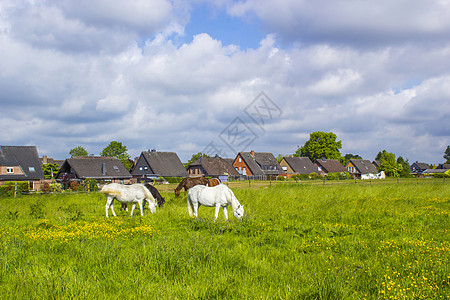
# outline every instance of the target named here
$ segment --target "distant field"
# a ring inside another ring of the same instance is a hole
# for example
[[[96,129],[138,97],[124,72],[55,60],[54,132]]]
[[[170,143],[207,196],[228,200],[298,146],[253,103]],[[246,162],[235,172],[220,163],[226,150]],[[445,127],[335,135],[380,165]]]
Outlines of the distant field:
[[[175,200],[172,192],[175,185],[157,186],[166,198],[166,206],[153,215],[146,209],[143,217],[120,211],[116,204],[117,218],[105,218],[105,197],[101,194],[67,194],[0,198],[0,298],[90,298],[232,299],[450,299],[450,182],[441,179],[370,182],[309,182],[305,183],[249,182],[234,182],[229,184],[245,209],[244,219],[237,221],[229,210],[230,223],[223,221],[223,212],[219,214],[219,222],[213,223],[214,208],[199,207],[199,219],[189,219],[185,196]]]

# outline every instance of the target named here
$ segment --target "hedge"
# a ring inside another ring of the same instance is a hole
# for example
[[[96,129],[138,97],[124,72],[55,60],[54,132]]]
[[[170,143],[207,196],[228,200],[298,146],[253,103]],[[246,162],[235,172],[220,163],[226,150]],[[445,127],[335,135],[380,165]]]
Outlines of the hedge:
[[[15,189],[16,183],[17,185],[17,195],[21,195],[25,194],[29,192],[29,183],[26,181],[6,181],[4,185],[0,185],[0,195],[14,196]]]

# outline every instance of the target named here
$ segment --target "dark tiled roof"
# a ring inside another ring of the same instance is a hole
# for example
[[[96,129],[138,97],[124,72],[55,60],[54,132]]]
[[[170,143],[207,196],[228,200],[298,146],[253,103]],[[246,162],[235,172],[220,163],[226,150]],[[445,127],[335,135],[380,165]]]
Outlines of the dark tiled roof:
[[[158,175],[164,177],[187,177],[188,174],[184,166],[178,156],[175,152],[169,152],[147,151],[143,151],[141,156],[143,156],[151,170],[150,169],[150,173]],[[133,170],[131,174],[135,175],[138,170]],[[149,175],[149,172],[145,173]]]
[[[283,173],[282,169],[278,162],[272,153],[258,152],[254,152],[254,156],[252,156],[251,152],[241,152],[239,153],[253,175],[277,175]]]
[[[361,174],[376,174],[379,172],[378,171],[374,165],[368,160],[360,159],[352,159],[348,162],[351,162],[359,172]]]
[[[411,165],[411,167],[412,169],[425,170],[430,168],[428,164],[426,163],[416,162]]]
[[[128,170],[124,166],[120,160],[114,157],[76,157],[74,158],[66,159],[64,163],[58,173],[56,177],[59,178],[59,175],[65,173],[71,173],[72,169],[74,174],[75,172],[76,178],[83,179],[89,178],[98,179],[128,179],[132,177]],[[103,171],[103,165],[105,168]]]
[[[319,159],[315,161],[315,164],[321,167],[322,167],[322,171],[323,171],[326,173],[347,172],[347,170],[345,168],[338,160],[334,159]]]
[[[204,171],[206,176],[212,176],[216,177],[227,173],[232,176],[238,176],[239,174],[235,169],[230,161],[231,160],[226,160],[219,157],[201,157],[189,165],[188,170],[190,166],[201,166]]]
[[[286,162],[291,168],[295,173],[304,174],[318,173],[319,172],[317,166],[314,165],[308,157],[283,157]]]
[[[448,171],[448,169],[427,169],[423,171],[422,174],[429,174],[444,173]]]
[[[24,174],[8,174],[0,175],[0,180],[39,180],[44,179],[41,162],[39,158],[37,148],[34,146],[0,146],[0,166],[20,166]]]

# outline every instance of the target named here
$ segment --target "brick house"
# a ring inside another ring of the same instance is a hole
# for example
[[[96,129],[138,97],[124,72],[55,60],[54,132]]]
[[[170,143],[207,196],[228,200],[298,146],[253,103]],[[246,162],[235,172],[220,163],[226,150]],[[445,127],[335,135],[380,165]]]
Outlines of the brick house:
[[[251,152],[239,152],[233,162],[233,166],[239,174],[243,177],[260,180],[276,180],[276,177],[284,172],[276,159],[272,153],[260,152],[256,152],[252,150]]]
[[[7,181],[28,181],[30,190],[39,190],[41,186],[45,183],[44,176],[41,163],[36,146],[0,146],[0,184],[3,184]]]

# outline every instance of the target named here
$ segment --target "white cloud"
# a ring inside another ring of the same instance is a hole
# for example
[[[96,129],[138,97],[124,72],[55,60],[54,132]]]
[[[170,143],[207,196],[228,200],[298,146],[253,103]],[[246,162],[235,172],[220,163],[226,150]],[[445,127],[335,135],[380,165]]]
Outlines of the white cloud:
[[[247,18],[250,14],[255,14],[270,31],[277,32],[287,40],[302,42],[326,42],[359,45],[385,45],[417,40],[440,42],[444,38],[448,39],[450,27],[450,4],[446,1],[432,0],[434,1],[408,0],[392,1],[388,0],[374,1],[367,0],[361,1],[335,1],[321,0],[312,2],[304,0],[285,0],[279,1],[261,0],[247,0],[230,6],[228,10],[231,15]]]
[[[448,130],[450,85],[450,46],[436,41],[447,34],[449,21],[439,19],[448,12],[434,2],[421,9],[414,7],[407,11],[405,25],[401,23],[402,5],[383,1],[355,7],[345,0],[341,7],[321,0],[319,5],[304,1],[248,1],[235,4],[227,0],[221,2],[217,9],[229,8],[229,12],[242,18],[254,13],[269,30],[256,49],[242,49],[237,45],[225,45],[205,31],[180,45],[177,38],[184,33],[184,22],[189,19],[189,5],[177,6],[178,1],[135,2],[129,5],[122,2],[109,5],[109,1],[56,2],[44,1],[1,1],[0,6],[0,42],[2,49],[0,60],[0,103],[5,117],[0,120],[0,139],[6,143],[23,144],[35,143],[40,151],[64,159],[71,147],[84,144],[90,153],[98,153],[111,140],[120,140],[136,153],[149,148],[176,151],[186,160],[213,141],[231,153],[217,136],[236,117],[242,118],[257,133],[258,139],[250,146],[256,150],[288,154],[304,143],[312,131],[333,131],[343,140],[344,150],[370,158],[383,148],[411,159],[439,163],[446,144],[450,143]],[[263,131],[246,116],[243,110],[263,90],[283,111],[283,116],[269,122]],[[382,40],[373,49],[360,37],[364,33]],[[356,32],[355,38],[347,43],[349,26]],[[440,17],[413,24],[412,19],[420,20],[431,15]],[[375,25],[383,14],[388,25]],[[390,42],[391,38],[403,34],[400,42]],[[392,33],[382,34],[384,27],[392,29]],[[331,8],[337,8],[337,15],[331,16]],[[299,29],[297,34],[287,28]],[[378,12],[371,11],[375,4]],[[287,46],[284,41],[294,41]]]

